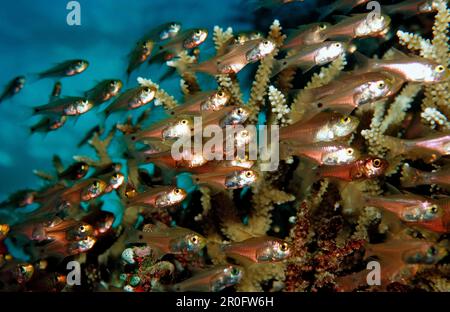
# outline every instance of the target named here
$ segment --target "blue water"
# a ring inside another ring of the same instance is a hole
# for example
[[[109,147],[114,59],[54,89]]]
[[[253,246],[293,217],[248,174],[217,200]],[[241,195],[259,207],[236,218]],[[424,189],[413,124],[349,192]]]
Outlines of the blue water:
[[[181,21],[184,29],[192,27],[206,27],[210,33],[208,40],[201,49],[207,53],[212,50],[212,32],[214,25],[231,26],[238,31],[252,29],[251,20],[251,12],[242,5],[241,0],[212,1],[198,0],[150,0],[80,0],[81,8],[81,26],[67,26],[66,19],[68,12],[66,6],[69,1],[63,0],[13,0],[0,3],[0,88],[16,75],[31,75],[46,69],[57,63],[68,59],[81,58],[90,61],[89,69],[80,75],[63,79],[62,95],[75,96],[92,87],[98,81],[108,78],[119,78],[125,81],[126,57],[138,38],[153,27],[169,21]],[[25,87],[15,98],[0,104],[0,200],[5,199],[11,192],[28,187],[34,188],[43,184],[32,172],[35,168],[52,172],[51,157],[55,154],[59,155],[65,164],[72,163],[72,155],[93,155],[92,149],[87,146],[77,150],[76,145],[89,129],[98,122],[98,111],[92,111],[80,117],[78,121],[69,120],[63,128],[44,136],[39,133],[30,137],[28,127],[37,121],[41,117],[31,117],[31,107],[47,103],[55,80],[47,79],[33,82],[29,78]],[[159,65],[148,66],[144,65],[137,72],[133,74],[127,87],[132,87],[137,84],[136,77],[141,76],[150,78],[157,82],[165,69]],[[162,87],[179,98],[179,77],[173,77],[162,83]]]

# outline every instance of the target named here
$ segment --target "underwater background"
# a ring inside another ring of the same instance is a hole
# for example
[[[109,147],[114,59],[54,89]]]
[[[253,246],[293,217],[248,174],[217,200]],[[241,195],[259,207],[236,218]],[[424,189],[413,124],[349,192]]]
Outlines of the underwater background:
[[[62,128],[45,133],[30,133],[30,127],[40,120],[41,116],[33,116],[33,107],[48,103],[55,81],[62,81],[62,96],[80,96],[104,79],[120,79],[124,84],[121,92],[138,86],[137,77],[151,79],[180,103],[184,101],[179,74],[165,76],[169,67],[162,63],[143,64],[127,78],[127,56],[138,40],[153,27],[173,21],[182,23],[182,29],[202,27],[208,30],[208,37],[200,47],[200,62],[216,56],[217,42],[225,46],[226,28],[232,26],[234,34],[244,31],[259,31],[273,41],[275,53],[226,78],[239,84],[230,87],[239,90],[236,103],[253,108],[258,123],[273,122],[285,127],[291,123],[291,108],[302,101],[294,92],[327,85],[358,72],[358,60],[350,54],[356,50],[370,57],[400,57],[392,48],[407,47],[411,53],[430,59],[434,48],[439,62],[448,54],[448,23],[436,20],[436,25],[441,23],[441,35],[432,27],[434,20],[429,11],[425,16],[403,17],[397,12],[385,37],[369,36],[355,39],[352,48],[333,60],[328,67],[321,65],[302,75],[288,69],[276,79],[271,75],[272,65],[291,53],[280,49],[288,29],[317,21],[318,14],[333,1],[306,0],[281,5],[282,0],[262,0],[263,3],[277,3],[275,7],[255,9],[255,1],[231,0],[217,1],[195,0],[152,1],[140,0],[81,0],[81,25],[68,26],[67,20],[67,0],[17,0],[0,4],[0,89],[19,74],[27,77],[25,87],[11,98],[0,103],[0,204],[19,189],[43,189],[50,184],[37,176],[33,171],[56,173],[51,157],[58,155],[65,167],[73,163],[75,155],[99,158],[91,144],[77,145],[91,128],[104,122],[103,109],[113,101],[109,101],[80,116],[70,118]],[[170,254],[154,266],[172,261],[182,268],[171,282],[179,282],[196,275],[187,268],[191,265],[208,269],[213,265],[228,263],[223,251],[230,242],[238,245],[249,237],[262,239],[287,237],[292,247],[284,256],[293,255],[295,260],[285,263],[269,261],[253,271],[238,290],[305,291],[330,290],[336,278],[356,271],[364,275],[363,247],[383,246],[379,254],[389,253],[391,241],[402,248],[402,236],[391,235],[380,225],[383,214],[353,194],[360,194],[383,197],[398,187],[424,196],[421,200],[435,200],[444,208],[442,228],[430,226],[432,234],[416,234],[403,219],[393,221],[418,242],[427,239],[440,244],[447,255],[450,208],[447,189],[424,186],[402,187],[405,159],[414,167],[429,172],[442,168],[448,175],[448,150],[428,162],[427,153],[403,155],[398,159],[386,152],[393,146],[384,145],[383,135],[408,139],[404,132],[414,133],[411,138],[426,137],[430,132],[414,132],[414,122],[449,139],[447,82],[414,84],[400,79],[403,85],[383,98],[379,107],[375,100],[341,120],[359,119],[348,140],[355,152],[351,159],[362,158],[393,161],[371,176],[351,177],[349,189],[341,186],[350,181],[335,183],[336,170],[332,169],[320,179],[313,166],[306,171],[302,156],[287,155],[276,172],[264,173],[255,185],[226,189],[214,195],[194,185],[186,171],[177,176],[176,186],[187,191],[189,197],[181,203],[181,209],[172,206],[156,217],[151,212],[139,216],[134,227],[163,220],[174,228],[182,226],[201,233],[213,245],[191,258]],[[126,230],[123,214],[130,200],[113,191],[99,198],[102,206],[91,200],[92,207],[115,213],[113,228],[95,247],[94,252],[82,254],[86,272],[93,273],[100,262],[103,272],[115,271],[113,278],[118,278],[119,257],[124,258],[125,251],[118,256],[116,243]],[[102,138],[130,115],[136,120],[148,107],[152,108],[145,126],[169,117],[167,107],[153,102],[127,113],[116,112],[107,117]],[[73,77],[37,79],[36,74],[70,58],[90,61],[87,70]],[[437,264],[410,285],[426,288],[426,275],[432,276],[436,282],[426,290],[450,290],[448,280],[438,283],[448,270],[449,255],[442,260],[436,256],[431,263],[418,259],[413,264]],[[21,230],[19,217],[38,208],[37,202],[24,208],[0,209],[0,220]],[[15,232],[0,243],[0,255],[8,253],[18,262],[34,260],[11,238]],[[117,133],[108,151],[113,162],[121,163],[126,176],[128,163],[122,134]],[[203,90],[223,88],[221,77],[198,73],[195,77]],[[440,17],[449,19],[448,4],[440,0]],[[65,267],[58,263],[49,267],[48,272],[64,272]],[[88,288],[97,291],[107,279],[94,278],[96,285]],[[400,260],[391,267],[409,267],[409,262]],[[83,212],[93,211],[86,201],[80,204]],[[362,4],[351,12],[368,14]],[[153,174],[155,165],[142,165]],[[327,21],[338,24],[338,19],[330,16]],[[344,68],[348,72],[348,76],[338,76]],[[448,64],[441,63],[442,70],[448,71]],[[424,39],[410,35],[406,31],[421,35]],[[302,128],[301,119],[292,124]],[[163,279],[162,290],[170,283]],[[436,45],[430,48],[424,42]],[[154,183],[144,186],[151,189]]]
[[[68,26],[66,20],[69,11],[65,8],[69,1],[40,0],[36,1],[19,0],[2,2],[0,13],[0,86],[6,85],[14,76],[33,74],[50,67],[59,62],[69,59],[80,58],[89,60],[90,64],[88,71],[81,75],[62,80],[62,95],[78,95],[94,86],[100,80],[111,78],[126,80],[127,55],[137,39],[150,29],[168,21],[181,21],[186,28],[195,27],[206,27],[210,32],[215,25],[232,25],[237,29],[248,29],[252,27],[251,11],[241,15],[242,0],[212,1],[184,0],[163,1],[127,0],[108,1],[110,0],[80,1],[81,9],[81,26]],[[87,145],[80,150],[76,146],[93,124],[98,122],[98,110],[94,110],[84,115],[75,123],[71,120],[62,128],[45,136],[41,134],[31,135],[28,128],[40,118],[31,118],[31,107],[47,103],[55,80],[47,79],[36,81],[28,80],[26,86],[22,92],[10,100],[0,104],[0,123],[2,127],[0,134],[0,201],[4,200],[13,191],[23,188],[40,186],[42,182],[32,172],[36,169],[49,171],[52,167],[51,158],[55,154],[60,156],[65,163],[70,163],[73,155],[93,155],[93,150]],[[141,76],[155,80],[164,73],[164,68],[159,65],[143,66],[133,74],[126,88],[137,86],[136,77]],[[162,87],[175,96],[180,96],[179,81],[175,75],[162,83]],[[212,43],[209,39],[206,44],[212,47]],[[108,122],[114,122],[113,117]]]

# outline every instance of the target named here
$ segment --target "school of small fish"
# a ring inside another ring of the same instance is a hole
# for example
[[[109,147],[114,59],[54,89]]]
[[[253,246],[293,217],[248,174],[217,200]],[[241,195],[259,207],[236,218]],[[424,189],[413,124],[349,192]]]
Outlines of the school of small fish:
[[[99,111],[98,121],[76,146],[91,145],[99,159],[78,155],[67,165],[57,156],[53,157],[54,172],[34,171],[46,184],[41,188],[19,190],[0,203],[0,291],[59,291],[79,287],[84,290],[141,292],[156,291],[221,291],[226,288],[239,290],[258,268],[282,264],[288,286],[296,279],[301,284],[301,276],[292,277],[296,262],[309,266],[322,265],[318,259],[299,258],[298,242],[289,237],[294,218],[281,214],[285,221],[272,220],[271,229],[257,235],[250,231],[240,235],[222,235],[220,216],[226,214],[229,201],[239,210],[239,218],[230,222],[246,224],[252,201],[248,194],[268,178],[255,159],[212,160],[196,150],[187,151],[190,157],[175,160],[171,152],[173,144],[183,138],[190,140],[199,132],[194,128],[195,118],[202,117],[202,126],[235,127],[253,124],[252,107],[241,102],[233,89],[222,84],[215,90],[202,90],[188,79],[202,74],[210,79],[226,76],[233,83],[240,72],[276,55],[268,79],[274,82],[289,70],[304,78],[342,57],[355,59],[355,66],[320,86],[285,92],[285,98],[299,96],[289,109],[290,123],[279,129],[280,184],[299,174],[294,186],[297,205],[311,196],[321,184],[329,183],[341,199],[334,201],[335,214],[345,214],[342,207],[358,212],[372,206],[381,216],[381,224],[367,224],[367,240],[347,253],[361,253],[359,261],[375,258],[381,265],[381,289],[386,290],[391,283],[406,283],[427,268],[448,264],[448,234],[450,230],[450,131],[414,128],[415,119],[398,131],[385,136],[382,143],[387,152],[385,157],[374,155],[362,147],[359,131],[368,127],[373,109],[379,102],[393,100],[406,85],[439,85],[450,81],[449,65],[392,47],[389,58],[368,57],[359,51],[358,43],[363,39],[387,40],[392,30],[392,17],[400,15],[404,18],[431,17],[437,10],[433,0],[407,0],[383,6],[381,14],[373,16],[363,10],[350,14],[356,8],[364,8],[365,0],[340,0],[320,9],[319,22],[289,30],[282,44],[258,31],[236,33],[218,47],[214,56],[206,58],[200,53],[205,42],[211,39],[211,30],[200,28],[185,29],[180,22],[170,22],[154,27],[137,40],[129,53],[123,79],[108,77],[79,95],[64,96],[62,80],[89,70],[89,60],[66,60],[37,74],[35,79],[53,79],[55,83],[48,102],[33,106],[33,115],[42,118],[30,128],[31,134],[50,133],[66,126],[67,119],[76,119],[93,110]],[[183,102],[168,106],[165,92],[156,83],[140,78],[136,84],[130,77],[147,64],[166,64],[167,76],[180,75],[187,86]],[[337,291],[351,291],[365,285],[367,271],[359,269],[341,271],[330,284]],[[0,105],[5,105],[24,88],[34,88],[26,76],[18,76],[8,82],[0,96]],[[74,260],[81,263],[81,286],[69,286],[65,263]],[[256,10],[268,10],[302,1],[258,0]],[[241,130],[232,138],[240,145],[259,139],[247,130]],[[359,186],[379,180],[383,193],[363,192]],[[312,243],[308,248],[323,256],[334,253],[331,247]],[[165,116],[156,122],[147,123],[155,108],[162,105]],[[208,194],[213,212],[200,214],[204,192]],[[347,215],[347,232],[355,231],[355,215]],[[115,155],[108,149],[112,141],[118,142],[121,155]],[[193,188],[180,187],[179,178],[188,176]],[[126,118],[107,130],[106,120],[112,118]],[[22,248],[27,260],[14,256],[14,246]],[[369,233],[377,226],[386,230],[373,239]],[[230,157],[230,151],[215,146],[215,153]],[[106,209],[107,200],[119,207],[120,213]],[[336,13],[347,14],[337,22],[330,16]],[[283,284],[264,289],[291,290]],[[129,114],[139,109],[143,112],[133,120]],[[400,174],[387,175],[398,165]]]

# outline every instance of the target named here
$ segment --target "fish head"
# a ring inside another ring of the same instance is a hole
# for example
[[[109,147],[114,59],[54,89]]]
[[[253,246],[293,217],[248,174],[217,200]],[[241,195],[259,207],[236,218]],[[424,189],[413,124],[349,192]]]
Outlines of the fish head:
[[[85,60],[75,60],[71,69],[76,73],[80,73],[84,71],[89,65],[89,62]]]
[[[349,135],[353,132],[355,131],[359,124],[359,119],[353,116],[349,116],[345,117],[341,116],[337,118],[333,118],[331,122],[330,129],[333,135],[333,137],[345,137]]]
[[[213,286],[213,291],[219,291],[227,287],[229,287],[235,285],[239,283],[243,277],[244,273],[244,269],[242,267],[235,265],[231,265],[224,267],[221,272],[217,275],[217,279],[214,281]]]
[[[146,104],[153,100],[155,98],[156,92],[156,88],[149,86],[142,86],[139,92],[139,98],[142,103]]]
[[[418,7],[418,12],[423,13],[429,13],[436,12],[438,9],[438,4],[436,0],[427,0],[429,1],[424,1],[424,2],[419,4]]]
[[[123,84],[121,80],[110,80],[108,83],[108,87],[107,85],[108,90],[107,92],[113,96],[117,95],[119,93],[123,86]]]
[[[27,282],[31,279],[34,274],[35,271],[34,266],[28,263],[24,263],[26,264],[20,264],[16,266],[14,274],[18,283],[21,284]]]
[[[103,194],[106,189],[108,185],[103,181],[99,179],[96,179],[90,183],[82,193],[81,200],[86,201],[96,198],[102,194]]]
[[[230,112],[228,114],[221,122],[221,126],[236,125],[244,123],[248,118],[250,114],[250,113],[249,109],[242,107],[236,107]]]
[[[383,175],[388,167],[389,164],[388,164],[387,160],[376,157],[370,157],[366,159],[365,158],[363,168],[364,176],[367,178],[374,178]]]
[[[248,62],[256,62],[262,59],[266,56],[273,52],[276,46],[276,44],[272,41],[267,39],[263,39],[253,48],[249,50],[246,54],[246,58]]]
[[[325,165],[338,165],[347,164],[356,161],[360,156],[360,155],[359,151],[351,147],[345,146],[339,146],[337,149],[326,154],[322,160]]]
[[[119,172],[115,172],[117,173],[112,174],[109,180],[109,187],[111,187],[113,189],[117,189],[121,186],[123,185],[125,178],[123,174]]]
[[[93,234],[95,232],[94,231],[93,227],[89,224],[83,222],[79,224],[72,229],[71,229],[70,233],[67,233],[72,237],[73,237],[77,240],[83,239]]]
[[[441,208],[435,203],[428,201],[417,201],[416,205],[409,206],[404,209],[404,211],[400,212],[400,216],[404,221],[409,222],[426,222],[434,220],[440,217],[442,213]]]
[[[169,24],[167,29],[165,29],[161,32],[159,36],[160,40],[164,40],[175,37],[179,32],[181,29],[181,24],[177,22],[173,22]]]
[[[419,243],[417,247],[411,249],[406,251],[402,256],[404,261],[409,264],[435,264],[440,260],[447,255],[447,251],[445,247],[431,242],[424,241]]]
[[[257,251],[257,260],[260,262],[272,262],[281,261],[287,259],[291,254],[291,248],[290,244],[280,239],[275,238],[271,238],[265,241],[262,245],[261,249]]]
[[[108,213],[100,220],[95,224],[95,227],[94,232],[95,236],[106,233],[112,226],[114,222],[115,219],[114,214],[110,213]]]
[[[325,46],[321,47],[317,52],[316,56],[315,57],[315,63],[318,65],[322,65],[330,62],[334,60],[341,55],[344,54],[347,49],[347,44],[346,44],[342,42],[330,42],[332,41],[325,43]]]
[[[183,44],[184,48],[189,49],[191,49],[197,47],[205,41],[208,35],[208,30],[206,29],[199,29],[201,28],[192,30]]]
[[[61,115],[63,116],[60,116],[51,121],[51,124],[49,126],[49,130],[55,130],[60,128],[64,125],[67,120],[67,116],[65,115]]]
[[[197,233],[190,231],[189,230],[186,234],[179,238],[179,241],[175,243],[178,246],[175,246],[176,250],[180,251],[184,253],[197,253],[201,251],[206,245],[206,239],[201,235]]]
[[[391,18],[387,15],[383,14],[371,13],[373,12],[367,14],[366,18],[360,23],[355,27],[355,33],[357,37],[363,37],[377,35],[384,35],[388,32],[391,22]]]
[[[170,191],[161,193],[162,194],[158,196],[155,201],[155,206],[158,208],[162,208],[170,206],[175,205],[181,202],[186,198],[187,194],[187,192],[183,189],[179,188],[175,188],[171,190]]]
[[[176,121],[165,128],[162,132],[162,137],[164,140],[169,139],[175,139],[187,136],[190,136],[192,131],[193,131],[193,120],[189,118],[185,117],[187,118],[182,118]]]
[[[217,111],[224,107],[229,101],[231,97],[231,95],[228,91],[224,90],[219,90],[209,97],[205,103],[203,103],[201,109],[204,110],[210,110]]]
[[[95,244],[97,240],[97,239],[91,236],[87,236],[85,239],[77,241],[72,247],[71,245],[71,252],[79,253],[83,253],[86,252],[91,249]]]
[[[75,171],[75,175],[76,179],[80,179],[84,177],[87,173],[88,172],[90,167],[89,166],[86,162],[80,162],[76,164]]]
[[[233,173],[226,178],[225,185],[228,189],[233,189],[240,188],[251,185],[251,184],[255,183],[257,179],[257,175],[255,171],[248,169],[250,170],[243,170],[237,171]]]
[[[94,106],[94,102],[92,100],[88,99],[81,99],[83,100],[78,100],[76,103],[76,112],[79,116],[79,114],[83,114],[90,110]]]

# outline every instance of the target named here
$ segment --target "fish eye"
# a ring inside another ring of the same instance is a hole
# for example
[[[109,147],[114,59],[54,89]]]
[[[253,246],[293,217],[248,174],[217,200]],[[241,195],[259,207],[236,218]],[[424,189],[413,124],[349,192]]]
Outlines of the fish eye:
[[[253,172],[251,171],[246,171],[245,174],[246,177],[249,178],[253,176]]]
[[[220,91],[216,94],[220,97],[224,97],[225,95],[226,94],[222,91]]]
[[[199,36],[203,33],[202,32],[201,30],[197,30],[195,33],[195,35]]]
[[[432,246],[427,250],[427,254],[435,256],[433,255],[437,255],[438,251],[434,246]]]
[[[341,43],[337,42],[339,43],[335,43],[334,46],[338,48],[342,47],[341,46]]]
[[[324,30],[328,27],[327,26],[326,24],[322,24],[319,26],[320,30]]]
[[[373,160],[373,164],[375,168],[379,168],[381,166],[381,162],[382,163],[380,159],[377,158]]]
[[[435,71],[439,73],[444,71],[445,69],[446,68],[442,65],[438,65],[437,67],[436,65]]]
[[[174,192],[176,195],[181,194],[181,189],[177,188],[173,190],[175,191]]]
[[[181,124],[186,125],[188,124],[188,120],[187,119],[183,119],[182,121],[181,119]]]
[[[82,224],[79,228],[80,232],[85,232],[86,230],[85,226],[83,225]]]
[[[280,250],[281,248],[281,251],[285,252],[286,251],[290,248],[289,247],[287,243],[284,243],[282,244]]]
[[[436,214],[438,211],[438,207],[436,205],[432,205],[430,208],[430,212],[434,214]]]
[[[231,271],[231,275],[235,276],[239,275],[240,271],[238,268],[234,267],[233,267]]]
[[[192,243],[197,244],[199,240],[199,237],[197,235],[193,235],[195,236],[192,236],[190,240],[191,240]]]
[[[148,87],[146,87],[142,90],[145,90],[143,91],[147,93],[151,91],[152,90]]]
[[[264,42],[263,40],[263,45],[266,46],[270,45],[270,41],[266,40]]]
[[[352,148],[348,148],[346,151],[348,155],[353,155],[354,151]]]
[[[237,109],[237,113],[240,115],[244,113],[242,112],[244,112],[242,108],[238,108],[240,109]]]
[[[341,118],[341,123],[346,124],[348,124],[351,120],[351,118],[349,117],[343,117],[345,118]]]
[[[377,86],[379,89],[383,89],[385,87],[385,83],[383,81],[379,81],[377,84]]]
[[[99,181],[95,181],[94,183],[93,181],[93,186],[96,188],[100,187],[100,182]]]

